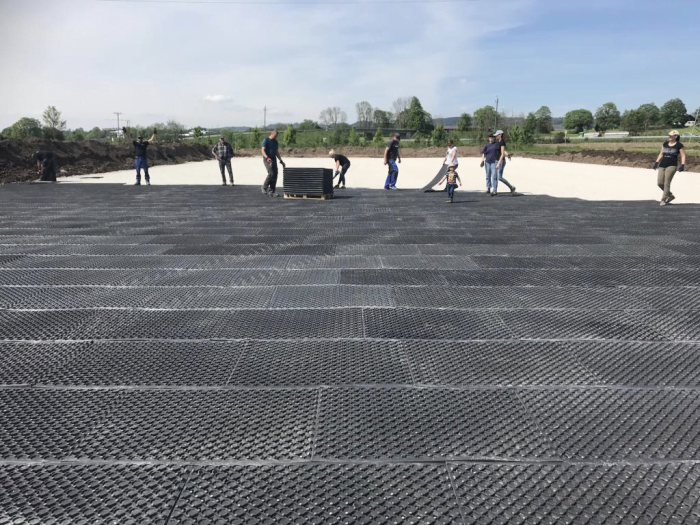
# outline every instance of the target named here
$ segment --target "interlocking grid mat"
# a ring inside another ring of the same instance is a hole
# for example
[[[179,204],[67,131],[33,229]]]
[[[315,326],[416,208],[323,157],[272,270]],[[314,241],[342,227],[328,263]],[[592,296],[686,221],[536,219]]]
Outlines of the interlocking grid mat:
[[[499,196],[460,192],[451,206],[441,192],[345,190],[330,202],[272,199],[249,187],[131,187],[104,185],[13,185],[0,188],[0,524],[382,524],[387,523],[530,524],[695,524],[700,522],[700,205],[660,206],[653,202],[592,202],[527,195]]]

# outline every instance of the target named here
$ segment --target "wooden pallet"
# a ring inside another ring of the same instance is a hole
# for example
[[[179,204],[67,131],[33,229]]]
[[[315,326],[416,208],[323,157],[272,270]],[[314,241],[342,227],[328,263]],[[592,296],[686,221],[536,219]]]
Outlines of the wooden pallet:
[[[297,194],[285,193],[284,196],[285,199],[303,199],[324,200],[333,199],[333,194],[324,194],[319,196],[315,195],[314,196],[303,194]]]

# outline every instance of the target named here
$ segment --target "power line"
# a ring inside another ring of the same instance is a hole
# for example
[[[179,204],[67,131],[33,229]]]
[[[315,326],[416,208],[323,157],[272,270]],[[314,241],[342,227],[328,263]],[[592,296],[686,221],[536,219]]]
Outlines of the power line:
[[[291,6],[296,5],[362,5],[385,4],[429,4],[462,3],[472,3],[485,1],[487,0],[342,0],[338,1],[326,0],[298,0],[294,1],[276,0],[94,0],[100,2],[123,3],[182,4],[222,4],[245,5],[287,5]]]

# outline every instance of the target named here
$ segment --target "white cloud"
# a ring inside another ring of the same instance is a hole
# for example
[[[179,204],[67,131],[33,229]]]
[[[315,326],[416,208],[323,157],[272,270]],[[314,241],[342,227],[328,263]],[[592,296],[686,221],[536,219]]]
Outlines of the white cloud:
[[[222,103],[231,101],[232,99],[231,97],[223,95],[208,95],[203,98],[204,102],[217,103]]]

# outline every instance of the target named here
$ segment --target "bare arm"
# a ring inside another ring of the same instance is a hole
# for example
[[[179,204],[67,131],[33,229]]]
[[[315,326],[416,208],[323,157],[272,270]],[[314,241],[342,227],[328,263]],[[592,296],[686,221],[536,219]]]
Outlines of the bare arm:
[[[505,146],[501,145],[500,148],[501,154],[497,165],[499,166],[502,164],[503,160],[505,157]]]
[[[660,152],[658,156],[657,155],[656,163],[659,163],[661,160],[663,156],[663,147],[662,147]]]
[[[684,147],[683,149],[682,147],[680,151],[681,159],[681,164],[683,164],[683,166],[686,162],[686,155]]]
[[[261,149],[261,152],[263,156],[266,160],[270,160],[265,150],[265,149],[264,145]]]
[[[155,140],[156,136],[155,132],[148,140],[147,142],[149,143],[153,143]]]
[[[340,161],[338,161],[340,160],[336,161],[336,170],[339,170],[340,168]]]
[[[286,166],[285,163],[279,153],[279,150],[276,154],[277,159],[279,160],[283,167]]]

